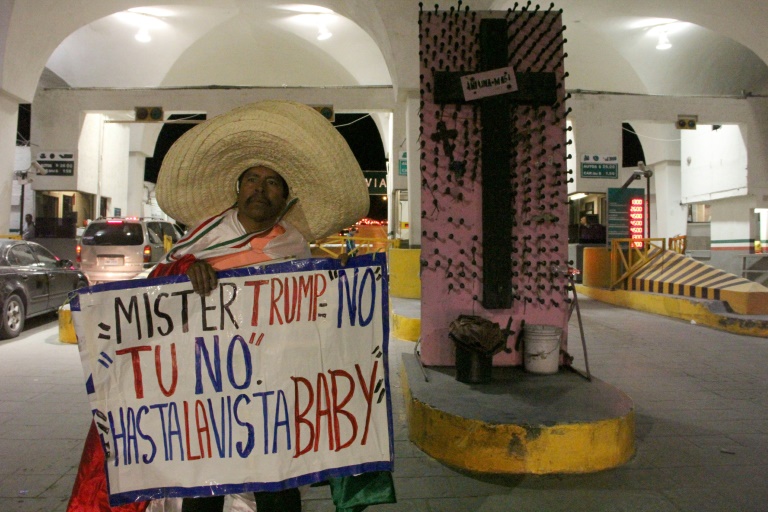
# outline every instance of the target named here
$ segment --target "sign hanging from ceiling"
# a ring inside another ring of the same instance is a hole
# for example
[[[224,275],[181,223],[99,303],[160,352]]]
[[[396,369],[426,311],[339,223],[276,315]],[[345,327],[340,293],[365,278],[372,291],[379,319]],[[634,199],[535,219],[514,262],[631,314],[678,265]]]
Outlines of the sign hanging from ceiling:
[[[581,178],[614,179],[618,179],[618,157],[615,155],[585,154],[582,155],[580,166],[580,174]]]
[[[41,151],[36,154],[35,160],[46,170],[46,176],[73,176],[75,165],[74,153],[65,151]]]

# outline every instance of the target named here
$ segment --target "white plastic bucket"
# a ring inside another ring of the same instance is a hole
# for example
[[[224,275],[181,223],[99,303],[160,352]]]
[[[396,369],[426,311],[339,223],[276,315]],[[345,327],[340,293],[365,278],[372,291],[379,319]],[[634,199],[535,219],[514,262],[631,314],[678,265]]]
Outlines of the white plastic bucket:
[[[562,329],[558,327],[547,325],[532,325],[526,324],[523,331],[524,359],[524,369],[530,373],[549,374],[557,373],[559,367],[560,351],[560,342],[562,334]]]

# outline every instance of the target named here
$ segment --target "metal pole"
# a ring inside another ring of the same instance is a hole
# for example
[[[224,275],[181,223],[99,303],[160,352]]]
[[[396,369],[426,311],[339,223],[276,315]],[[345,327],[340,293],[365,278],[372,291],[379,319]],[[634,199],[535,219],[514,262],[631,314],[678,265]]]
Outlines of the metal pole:
[[[646,173],[646,183],[647,181],[646,190],[646,194],[647,198],[646,205],[646,211],[647,221],[646,225],[647,229],[647,234],[646,238],[651,238],[651,200],[650,179],[650,175]]]
[[[19,235],[22,236],[24,231],[24,208],[25,188],[25,184],[23,183],[21,184],[20,203],[20,220]]]

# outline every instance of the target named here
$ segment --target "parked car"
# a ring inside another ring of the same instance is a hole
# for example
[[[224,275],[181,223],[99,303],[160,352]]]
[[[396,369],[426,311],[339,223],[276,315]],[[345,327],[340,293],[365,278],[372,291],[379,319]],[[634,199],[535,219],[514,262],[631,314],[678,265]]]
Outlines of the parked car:
[[[20,334],[27,318],[55,311],[64,304],[70,292],[88,285],[86,275],[75,268],[71,260],[61,259],[39,244],[22,240],[0,239],[0,304],[1,310],[0,339],[13,338]]]
[[[169,221],[151,218],[124,218],[113,217],[96,219],[88,224],[77,246],[77,261],[91,283],[108,282],[132,279],[143,271],[152,267],[159,262],[164,255],[181,236],[179,230]]]

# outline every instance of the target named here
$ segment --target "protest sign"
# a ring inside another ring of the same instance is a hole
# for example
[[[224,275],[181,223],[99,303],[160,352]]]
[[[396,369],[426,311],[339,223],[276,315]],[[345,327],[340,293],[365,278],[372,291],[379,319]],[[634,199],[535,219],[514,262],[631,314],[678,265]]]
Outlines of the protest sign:
[[[369,471],[393,469],[393,441],[388,369],[388,281],[383,253],[351,258],[344,267],[335,259],[309,259],[219,272],[219,286],[206,298],[194,293],[186,276],[136,280],[98,285],[83,290],[70,303],[95,422],[105,450],[110,499],[113,505],[156,498],[276,490]]]

